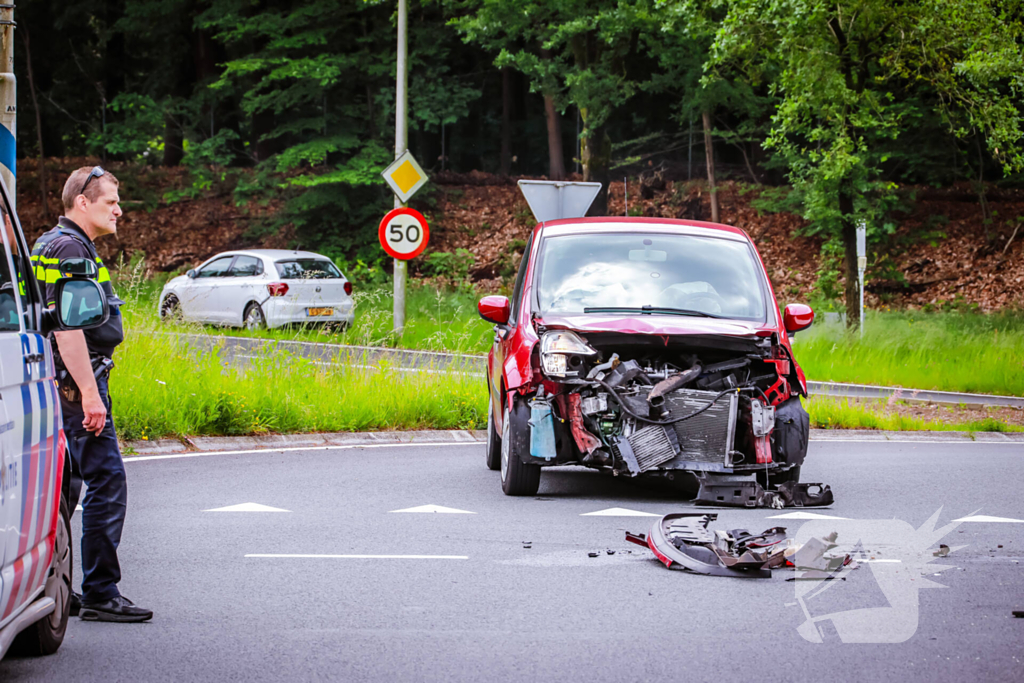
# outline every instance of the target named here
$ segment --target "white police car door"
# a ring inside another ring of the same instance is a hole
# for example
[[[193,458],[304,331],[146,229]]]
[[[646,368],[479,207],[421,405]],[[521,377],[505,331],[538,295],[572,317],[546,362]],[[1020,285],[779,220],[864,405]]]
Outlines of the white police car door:
[[[44,584],[54,548],[49,537],[56,521],[60,492],[57,484],[63,444],[61,419],[50,343],[39,332],[39,293],[30,269],[29,253],[17,221],[7,228],[0,217],[0,228],[4,249],[0,274],[0,398],[4,408],[0,416],[0,445],[3,461],[0,533],[2,564],[0,571],[0,626],[10,619]],[[0,191],[0,199],[8,208],[5,191]]]

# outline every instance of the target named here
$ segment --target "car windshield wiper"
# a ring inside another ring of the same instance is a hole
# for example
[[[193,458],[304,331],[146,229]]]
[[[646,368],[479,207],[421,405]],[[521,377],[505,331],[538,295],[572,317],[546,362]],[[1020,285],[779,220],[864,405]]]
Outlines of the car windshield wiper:
[[[594,313],[627,313],[658,314],[676,315],[693,316],[723,319],[728,317],[691,309],[687,309],[667,307],[658,307],[646,305],[641,307],[585,307],[583,311],[585,314]]]

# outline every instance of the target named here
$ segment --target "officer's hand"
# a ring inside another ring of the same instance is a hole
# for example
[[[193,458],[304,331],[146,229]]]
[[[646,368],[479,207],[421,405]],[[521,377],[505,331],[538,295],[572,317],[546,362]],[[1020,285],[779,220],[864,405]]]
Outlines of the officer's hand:
[[[105,424],[107,412],[106,408],[98,392],[90,395],[83,395],[82,401],[82,405],[84,416],[83,425],[86,430],[98,436],[102,431]]]

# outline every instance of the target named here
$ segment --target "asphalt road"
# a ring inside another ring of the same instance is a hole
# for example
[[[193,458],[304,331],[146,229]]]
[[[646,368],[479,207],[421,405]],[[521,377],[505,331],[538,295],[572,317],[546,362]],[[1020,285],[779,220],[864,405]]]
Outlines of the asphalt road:
[[[614,507],[657,514],[691,509],[673,493],[576,469],[548,470],[536,498],[509,498],[501,494],[498,473],[485,469],[481,444],[348,448],[175,457],[129,461],[129,512],[121,550],[124,594],[157,612],[149,624],[127,625],[72,622],[62,649],[53,657],[0,661],[0,681],[412,681],[883,680],[915,681],[1020,680],[1024,661],[1024,619],[1013,619],[1010,611],[1024,609],[1024,523],[963,522],[925,541],[927,557],[940,541],[955,548],[927,578],[948,588],[918,591],[927,581],[906,564],[864,564],[826,592],[797,600],[807,583],[785,581],[792,573],[779,570],[768,580],[705,577],[666,570],[646,550],[624,543],[623,531],[647,532],[653,517],[581,516]],[[939,526],[972,514],[1024,520],[1022,443],[829,442],[813,442],[803,480],[831,483],[838,502],[817,513],[849,519],[805,522],[848,529],[851,520],[902,520],[917,529],[937,511]],[[896,568],[909,587],[891,610],[872,613],[866,631],[843,633],[828,620],[818,623],[822,644],[809,643],[797,630],[806,618],[859,608],[892,606],[876,567]],[[782,523],[795,535],[805,521],[768,519],[787,511],[719,509],[719,527],[759,530]],[[475,514],[428,514],[392,512],[422,505],[447,506]],[[902,642],[862,644],[849,640],[884,639],[898,622],[911,627]],[[206,512],[242,503],[256,503],[290,512]],[[878,560],[899,556],[898,549],[868,541],[863,548]],[[251,557],[286,554],[419,557]]]

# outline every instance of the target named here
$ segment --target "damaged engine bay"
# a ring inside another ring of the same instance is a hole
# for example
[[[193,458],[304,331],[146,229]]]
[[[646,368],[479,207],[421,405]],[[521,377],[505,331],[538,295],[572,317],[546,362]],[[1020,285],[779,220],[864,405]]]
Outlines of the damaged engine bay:
[[[583,336],[571,330],[538,327],[540,342],[534,352],[534,367],[541,369],[537,392],[528,398],[530,462],[540,464],[578,464],[626,477],[694,478],[699,486],[696,503],[722,506],[763,507],[826,505],[834,502],[830,488],[819,484],[799,484],[799,472],[807,451],[810,420],[797,395],[803,391],[787,348],[772,337],[696,337],[676,338],[615,333]]]

